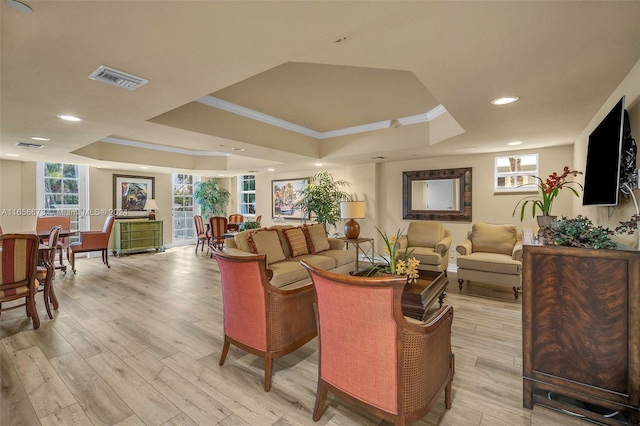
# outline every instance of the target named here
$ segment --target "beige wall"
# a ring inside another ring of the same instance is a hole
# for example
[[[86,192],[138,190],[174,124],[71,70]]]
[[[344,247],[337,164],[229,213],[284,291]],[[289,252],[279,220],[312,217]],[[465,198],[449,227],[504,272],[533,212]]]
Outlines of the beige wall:
[[[625,96],[626,105],[630,118],[632,134],[638,143],[640,136],[640,60],[634,67],[620,85],[616,89],[576,140],[574,147],[574,162],[579,169],[584,170],[588,145],[588,139],[590,134],[622,96]],[[636,211],[633,201],[620,199],[617,207],[583,207],[580,199],[573,202],[574,217],[579,214],[589,217],[595,224],[604,226],[613,230],[622,221],[628,220]],[[638,248],[638,233],[632,236],[615,236],[619,241]],[[634,191],[636,198],[640,198],[640,191]],[[640,167],[639,161],[636,167]]]

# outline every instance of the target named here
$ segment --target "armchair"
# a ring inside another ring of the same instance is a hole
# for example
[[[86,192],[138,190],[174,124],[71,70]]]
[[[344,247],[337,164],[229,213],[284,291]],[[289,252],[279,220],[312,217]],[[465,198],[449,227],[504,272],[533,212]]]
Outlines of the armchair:
[[[399,246],[398,253],[402,257],[406,251],[412,251],[412,256],[420,261],[417,269],[440,272],[445,271],[448,266],[450,245],[452,240],[450,230],[446,229],[442,223],[431,221],[425,221],[423,222],[412,222],[410,223],[406,234],[401,236],[398,242]]]
[[[273,359],[290,353],[307,343],[317,335],[316,320],[312,305],[314,293],[313,285],[308,283],[293,289],[282,290],[272,286],[269,281],[271,277],[266,267],[266,255],[233,256],[214,249],[213,252],[216,257],[220,272],[223,298],[223,310],[224,344],[220,360],[220,366],[224,364],[231,343],[250,353],[265,358],[265,368],[264,391],[270,391],[273,363]]]
[[[76,273],[75,264],[75,254],[78,253],[85,252],[100,251],[102,255],[102,261],[106,264],[107,268],[111,268],[108,262],[108,245],[111,232],[115,218],[111,215],[106,218],[102,231],[81,231],[80,234],[79,241],[70,244],[71,254],[71,266],[74,273]]]
[[[26,306],[27,315],[32,319],[33,329],[39,329],[40,321],[35,303],[35,293],[37,292],[38,282],[36,278],[36,271],[38,255],[39,241],[37,235],[25,234],[1,234],[0,239],[0,312]],[[22,298],[26,299],[24,303],[2,309],[2,302],[17,300]]]
[[[401,299],[407,277],[364,277],[343,275],[321,270],[302,260],[302,264],[308,269],[316,290],[315,308],[318,321],[319,349],[319,378],[313,420],[317,421],[321,418],[328,391],[396,425],[402,425],[420,419],[438,402],[443,391],[445,395],[445,408],[451,408],[451,390],[454,371],[454,356],[451,350],[451,330],[453,311],[452,306],[444,306],[425,323],[405,318],[402,314]]]
[[[512,287],[516,300],[521,289],[522,275],[522,238],[513,225],[500,225],[484,223],[474,223],[468,237],[456,246],[456,250],[460,255],[457,259],[457,275],[460,291],[465,280],[502,285]]]

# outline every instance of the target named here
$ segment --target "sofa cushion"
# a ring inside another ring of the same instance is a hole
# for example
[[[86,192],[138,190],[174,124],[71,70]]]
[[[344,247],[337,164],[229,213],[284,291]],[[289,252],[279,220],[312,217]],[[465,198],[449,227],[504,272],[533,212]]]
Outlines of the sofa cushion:
[[[286,239],[290,253],[290,257],[297,257],[297,256],[309,254],[305,235],[302,229],[297,227],[293,227],[295,228],[283,229],[282,231]]]
[[[356,254],[355,250],[345,250],[331,249],[329,250],[322,251],[319,255],[332,258],[335,262],[334,268],[340,267],[356,261]]]
[[[292,256],[290,250],[288,243],[285,236],[283,232],[286,228],[287,229],[295,228],[291,225],[275,225],[267,229],[273,230],[277,230],[278,234],[282,248],[287,259]]]
[[[516,275],[520,274],[522,267],[519,261],[513,260],[510,252],[508,255],[504,254],[480,252],[475,252],[471,254],[463,256],[458,256],[457,261],[458,268],[502,274],[509,274]]]
[[[287,259],[283,251],[277,231],[274,229],[263,229],[265,228],[256,230],[250,232],[248,241],[253,253],[258,254],[266,254],[267,265]]]
[[[311,225],[305,225],[303,229],[304,229],[308,244],[310,253],[315,254],[330,249],[330,245],[328,240],[326,234],[324,227],[320,224],[313,224]]]
[[[233,238],[235,245],[235,247],[243,251],[250,253],[252,252],[251,248],[248,241],[249,235],[251,231],[252,230],[245,230],[247,231],[242,231],[236,234]]]
[[[272,286],[279,288],[289,284],[297,282],[301,280],[309,279],[311,281],[308,271],[296,260],[286,260],[268,265],[273,272],[273,276],[270,282]]]
[[[438,243],[445,237],[445,229],[442,223],[430,221],[426,221],[424,222],[411,222],[407,231],[408,245],[410,247],[428,247],[435,248]]]
[[[407,253],[412,251],[410,257],[415,257],[420,263],[424,265],[440,265],[442,261],[442,256],[436,252],[434,248],[430,247],[409,247],[406,249]],[[396,251],[400,257],[404,256],[405,250],[400,249]]]
[[[310,255],[302,255],[290,260],[299,262],[304,259],[306,262],[323,270],[329,270],[334,269],[336,265],[335,266],[336,261],[331,257],[320,255],[314,255],[308,254]],[[300,263],[301,267],[306,270]]]
[[[511,256],[514,247],[517,241],[517,231],[515,226],[511,225],[500,225],[484,223],[474,223],[472,227],[471,239],[473,247],[473,252],[499,253]]]

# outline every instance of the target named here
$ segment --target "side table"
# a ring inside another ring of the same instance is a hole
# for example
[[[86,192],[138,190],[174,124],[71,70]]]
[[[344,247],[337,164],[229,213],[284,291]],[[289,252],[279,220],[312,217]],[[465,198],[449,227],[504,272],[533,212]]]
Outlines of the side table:
[[[345,237],[338,237],[337,239],[345,242],[348,249],[348,244],[352,244],[356,247],[356,251],[355,272],[357,273],[359,270],[359,260],[360,252],[362,251],[363,254],[372,265],[374,264],[375,255],[374,246],[374,239],[372,238],[362,237],[353,239]],[[361,244],[364,243],[369,243],[369,250],[361,250]],[[368,256],[370,249],[371,257]]]

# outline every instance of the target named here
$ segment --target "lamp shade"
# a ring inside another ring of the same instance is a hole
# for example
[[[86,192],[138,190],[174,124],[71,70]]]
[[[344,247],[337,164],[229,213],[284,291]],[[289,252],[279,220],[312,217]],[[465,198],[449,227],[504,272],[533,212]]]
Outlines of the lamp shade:
[[[343,219],[360,219],[365,218],[365,201],[344,201],[340,203],[340,214]]]
[[[148,211],[151,210],[158,210],[158,206],[156,200],[154,199],[147,199],[145,205],[144,209]]]

